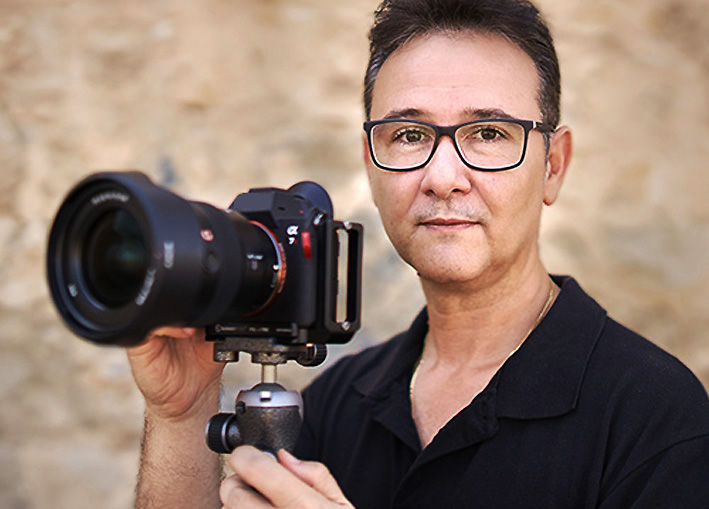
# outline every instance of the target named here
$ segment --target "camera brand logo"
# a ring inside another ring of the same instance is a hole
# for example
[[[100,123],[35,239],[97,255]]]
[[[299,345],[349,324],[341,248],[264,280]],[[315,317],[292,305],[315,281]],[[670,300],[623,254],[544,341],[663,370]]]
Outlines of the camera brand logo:
[[[130,198],[127,194],[115,191],[108,191],[110,192],[105,192],[95,195],[91,200],[91,204],[95,206],[108,201],[118,201],[122,203],[128,202]]]

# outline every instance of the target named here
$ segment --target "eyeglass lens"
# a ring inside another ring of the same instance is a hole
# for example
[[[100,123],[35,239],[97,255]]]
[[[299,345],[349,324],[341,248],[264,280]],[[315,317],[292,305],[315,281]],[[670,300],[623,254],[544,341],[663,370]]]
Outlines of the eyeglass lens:
[[[505,121],[490,121],[463,125],[455,133],[455,141],[461,154],[470,165],[485,169],[505,168],[519,163],[524,151],[525,137],[525,129],[521,124]],[[371,132],[371,142],[375,158],[381,165],[396,169],[414,168],[423,164],[428,160],[435,148],[436,132],[433,127],[413,122],[398,121],[375,125]]]

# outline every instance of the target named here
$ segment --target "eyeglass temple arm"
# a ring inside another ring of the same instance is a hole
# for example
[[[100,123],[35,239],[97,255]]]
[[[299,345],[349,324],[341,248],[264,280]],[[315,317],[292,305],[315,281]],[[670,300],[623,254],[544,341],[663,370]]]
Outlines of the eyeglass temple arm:
[[[550,134],[554,132],[555,132],[556,128],[551,125],[540,122],[532,121],[533,123],[532,129],[540,132],[544,134]]]

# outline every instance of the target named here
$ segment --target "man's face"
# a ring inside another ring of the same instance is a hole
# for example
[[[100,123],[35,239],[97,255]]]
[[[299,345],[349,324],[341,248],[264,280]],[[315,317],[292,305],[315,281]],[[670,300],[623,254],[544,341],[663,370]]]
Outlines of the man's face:
[[[365,146],[367,169],[373,196],[387,234],[401,257],[416,269],[423,279],[444,283],[496,279],[515,270],[531,270],[531,265],[537,261],[537,238],[542,205],[546,198],[546,163],[544,138],[539,132],[531,131],[524,163],[515,169],[499,172],[483,172],[470,169],[460,160],[450,138],[442,137],[431,162],[424,168],[408,172],[388,172],[375,167]],[[520,119],[542,121],[537,100],[539,81],[534,63],[521,49],[499,36],[466,32],[454,34],[430,34],[410,41],[391,55],[381,68],[374,87],[371,115],[372,120],[397,117],[422,120],[443,126],[484,118],[505,116]]]

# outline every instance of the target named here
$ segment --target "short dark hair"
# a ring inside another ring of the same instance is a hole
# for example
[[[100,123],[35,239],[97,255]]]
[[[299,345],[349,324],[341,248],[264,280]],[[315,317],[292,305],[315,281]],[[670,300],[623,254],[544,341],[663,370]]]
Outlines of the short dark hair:
[[[370,118],[374,84],[380,69],[388,57],[405,43],[418,36],[433,32],[454,32],[468,30],[503,36],[523,50],[534,62],[540,81],[538,100],[543,122],[556,127],[560,120],[560,73],[558,59],[551,34],[539,11],[531,2],[524,0],[383,0],[375,13],[375,20],[369,34],[370,56],[364,80],[364,105],[366,116]]]

